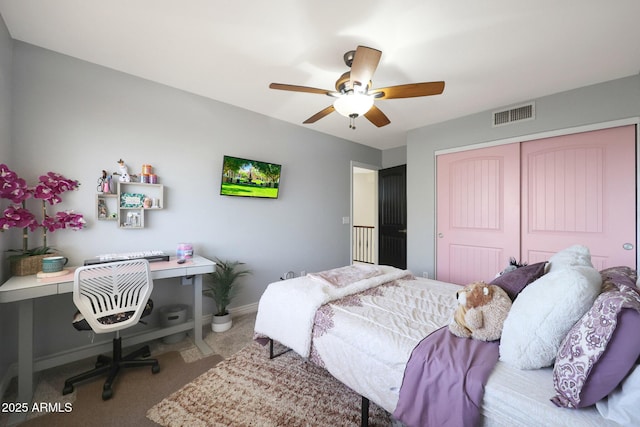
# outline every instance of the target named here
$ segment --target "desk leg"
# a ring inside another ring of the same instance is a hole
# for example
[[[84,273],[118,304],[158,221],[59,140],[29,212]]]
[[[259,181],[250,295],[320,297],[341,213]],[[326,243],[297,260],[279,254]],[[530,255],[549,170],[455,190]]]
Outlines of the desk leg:
[[[194,276],[194,340],[196,345],[204,355],[208,355],[213,354],[213,350],[203,341],[202,334],[202,294],[202,285],[203,279],[201,274],[199,274]]]
[[[33,396],[33,325],[34,322],[33,317],[34,299],[27,299],[19,302],[18,339],[18,402],[25,402],[30,403]]]

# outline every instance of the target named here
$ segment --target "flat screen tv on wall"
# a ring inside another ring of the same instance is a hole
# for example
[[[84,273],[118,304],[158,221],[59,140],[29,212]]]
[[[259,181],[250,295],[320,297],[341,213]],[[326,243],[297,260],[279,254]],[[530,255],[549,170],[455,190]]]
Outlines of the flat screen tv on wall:
[[[224,155],[223,162],[220,195],[247,197],[266,198],[277,199],[279,192],[279,185],[281,170],[281,165],[277,164]]]

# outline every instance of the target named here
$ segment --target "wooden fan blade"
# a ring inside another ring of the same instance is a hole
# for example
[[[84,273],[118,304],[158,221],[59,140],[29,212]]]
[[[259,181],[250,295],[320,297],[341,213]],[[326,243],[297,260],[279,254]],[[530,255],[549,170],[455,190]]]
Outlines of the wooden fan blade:
[[[374,105],[373,105],[370,110],[366,113],[364,115],[367,119],[377,127],[381,127],[389,124],[391,122],[386,115],[379,109]]]
[[[352,89],[356,83],[365,88],[367,87],[379,63],[382,52],[378,50],[363,46],[358,46],[351,66],[350,77],[350,84]]]
[[[303,86],[284,84],[276,83],[271,83],[268,88],[289,91],[302,92],[320,94],[327,95],[331,95],[332,91],[316,88]]]
[[[444,89],[445,83],[444,81],[439,81],[437,82],[433,82],[415,83],[395,86],[370,90],[369,93],[375,95],[377,99],[390,99],[405,98],[438,95],[442,93]],[[381,93],[383,96],[376,95]]]
[[[328,115],[334,111],[335,110],[332,104],[330,106],[326,108],[315,114],[303,122],[303,124],[307,124],[314,123],[320,119]]]

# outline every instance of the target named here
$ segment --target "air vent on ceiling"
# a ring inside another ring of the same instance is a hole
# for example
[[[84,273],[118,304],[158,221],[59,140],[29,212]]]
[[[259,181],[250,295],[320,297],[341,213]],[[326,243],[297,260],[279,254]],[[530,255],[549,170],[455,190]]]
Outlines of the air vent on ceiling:
[[[514,107],[501,111],[493,112],[493,122],[492,126],[494,127],[506,125],[517,121],[530,120],[535,119],[535,103],[531,103]]]

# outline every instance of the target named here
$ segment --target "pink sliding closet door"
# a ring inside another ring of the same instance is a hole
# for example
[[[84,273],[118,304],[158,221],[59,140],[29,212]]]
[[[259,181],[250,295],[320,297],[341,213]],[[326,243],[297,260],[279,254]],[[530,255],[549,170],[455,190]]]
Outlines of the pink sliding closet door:
[[[636,185],[635,158],[636,130],[634,125],[619,127],[531,141],[522,144],[522,257],[530,263],[548,259],[553,253],[573,244],[582,244],[590,248],[593,265],[599,269],[620,265],[636,268]]]
[[[519,234],[520,222],[520,144],[509,144],[437,156],[437,249],[436,276],[438,280],[461,284],[465,284],[479,280],[489,281],[507,265],[509,257],[519,258],[520,248]]]

